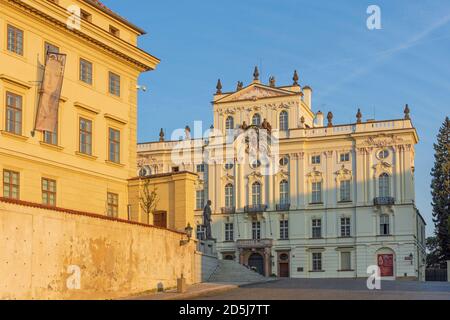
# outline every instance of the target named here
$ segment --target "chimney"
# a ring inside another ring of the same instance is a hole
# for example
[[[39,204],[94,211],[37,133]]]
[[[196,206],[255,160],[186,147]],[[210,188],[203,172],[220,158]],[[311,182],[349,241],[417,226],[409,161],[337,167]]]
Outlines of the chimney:
[[[312,109],[312,90],[309,86],[305,86],[304,88],[303,86],[303,91],[304,97],[303,95],[303,100],[305,103],[309,108],[310,109]]]
[[[324,116],[322,112],[320,110],[316,115],[315,123],[315,127],[323,127],[324,125]]]

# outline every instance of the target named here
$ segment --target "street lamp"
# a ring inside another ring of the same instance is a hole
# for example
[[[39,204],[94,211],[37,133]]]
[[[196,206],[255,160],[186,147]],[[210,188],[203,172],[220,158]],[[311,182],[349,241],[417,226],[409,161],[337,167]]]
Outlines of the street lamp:
[[[191,226],[189,222],[185,229],[185,233],[186,233],[188,239],[186,240],[181,240],[180,242],[180,246],[182,246],[187,245],[190,241],[192,237],[193,228]]]

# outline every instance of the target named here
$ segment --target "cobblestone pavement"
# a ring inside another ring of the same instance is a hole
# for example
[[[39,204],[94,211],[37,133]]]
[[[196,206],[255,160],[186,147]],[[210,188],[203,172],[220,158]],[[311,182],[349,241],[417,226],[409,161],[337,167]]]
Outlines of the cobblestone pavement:
[[[313,299],[326,300],[450,300],[450,283],[428,282],[398,281],[383,281],[381,290],[369,291],[366,286],[366,280],[342,279],[284,279],[273,282],[246,286],[225,292],[201,297],[197,300],[309,300]]]

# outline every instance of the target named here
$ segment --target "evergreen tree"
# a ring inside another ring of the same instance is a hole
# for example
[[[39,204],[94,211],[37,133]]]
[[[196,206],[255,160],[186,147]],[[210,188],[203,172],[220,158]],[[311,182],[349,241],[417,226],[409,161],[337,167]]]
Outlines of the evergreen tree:
[[[446,261],[450,259],[450,236],[448,227],[448,223],[450,216],[449,209],[450,211],[450,144],[449,140],[450,136],[450,121],[447,116],[437,136],[437,143],[434,144],[435,154],[435,165],[431,172],[432,178],[432,195],[433,219],[435,226],[435,232],[438,242],[438,257],[441,265],[445,265]]]

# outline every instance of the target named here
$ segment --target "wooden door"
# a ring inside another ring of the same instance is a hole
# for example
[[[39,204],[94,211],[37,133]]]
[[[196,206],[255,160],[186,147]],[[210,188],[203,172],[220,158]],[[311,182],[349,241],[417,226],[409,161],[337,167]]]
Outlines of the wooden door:
[[[153,225],[157,227],[163,228],[167,228],[167,212],[160,211],[162,212],[155,212],[154,215],[153,213],[154,221]]]
[[[378,255],[378,265],[380,269],[381,278],[382,277],[393,277],[394,275],[394,255],[392,254],[382,254]]]
[[[289,263],[279,263],[279,277],[284,278],[289,278]]]

